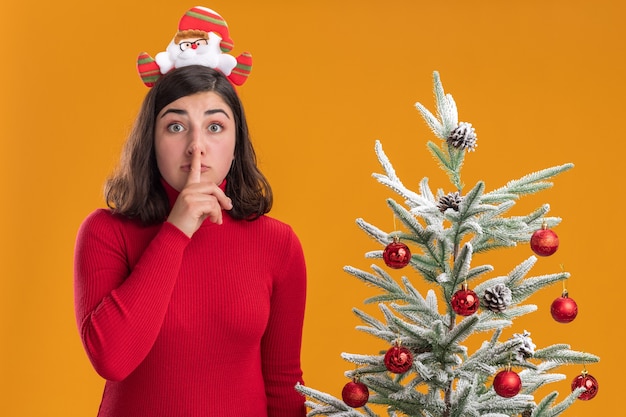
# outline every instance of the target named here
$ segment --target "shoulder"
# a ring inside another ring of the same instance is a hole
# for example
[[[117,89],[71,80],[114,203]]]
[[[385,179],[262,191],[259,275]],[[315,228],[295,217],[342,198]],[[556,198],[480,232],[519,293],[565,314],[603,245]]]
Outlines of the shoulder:
[[[142,225],[138,219],[131,219],[113,212],[109,209],[101,208],[93,211],[85,218],[80,226],[78,233],[78,238],[90,236],[97,237],[100,239],[125,239],[122,237],[131,235],[144,234],[144,232],[152,232],[152,227]]]
[[[277,230],[288,231],[293,231],[290,225],[282,221],[268,215],[262,215],[257,219],[252,222],[258,222],[265,227],[269,228],[273,228]]]
[[[263,215],[253,220],[236,220],[233,222],[237,230],[239,230],[240,238],[244,238],[249,242],[259,248],[260,251],[266,253],[269,257],[269,253],[289,255],[288,254],[301,251],[301,244],[299,239],[292,227],[288,224],[273,217],[267,215]]]
[[[299,238],[295,232],[291,225],[270,216],[265,215],[257,219],[263,225],[264,237],[262,245],[264,248],[265,254],[264,259],[271,266],[276,284],[285,285],[293,289],[292,295],[297,292],[300,292],[306,281],[306,263],[302,245]]]
[[[267,215],[263,215],[252,222],[261,233],[269,238],[276,239],[299,242],[298,238],[294,230],[289,224]]]
[[[302,246],[299,238],[291,225],[270,216],[264,215],[254,221],[259,221],[264,239],[268,247],[272,249],[281,262],[286,258],[291,258],[300,262],[304,258]]]
[[[110,209],[106,209],[101,208],[95,210],[88,215],[83,221],[80,226],[79,232],[80,234],[97,230],[110,228],[115,222],[114,216]]]
[[[252,261],[258,265],[259,270],[267,271],[271,279],[273,291],[282,291],[286,298],[293,298],[294,294],[303,294],[306,286],[306,263],[302,245],[297,235],[291,225],[267,215],[263,215],[253,221],[240,220],[236,222],[239,233],[237,237],[241,247],[246,247],[242,252]]]
[[[109,209],[100,208],[93,211],[85,218],[81,225],[81,230],[95,230],[110,231],[116,229],[127,227],[140,227],[139,222],[114,213]]]

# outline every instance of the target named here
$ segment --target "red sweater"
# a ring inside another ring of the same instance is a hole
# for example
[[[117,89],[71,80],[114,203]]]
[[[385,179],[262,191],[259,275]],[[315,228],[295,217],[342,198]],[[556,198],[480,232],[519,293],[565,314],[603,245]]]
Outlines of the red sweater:
[[[306,278],[304,258],[299,240],[288,225],[266,216],[253,221],[237,221],[224,214],[222,226],[206,220],[191,239],[168,222],[145,228],[138,222],[113,214],[108,210],[98,209],[85,220],[78,233],[75,256],[75,306],[78,325],[85,349],[96,371],[107,380],[99,413],[100,417],[299,417],[305,416],[304,399],[293,387],[302,380],[300,352],[305,300]],[[176,192],[169,188],[170,199],[176,198]]]

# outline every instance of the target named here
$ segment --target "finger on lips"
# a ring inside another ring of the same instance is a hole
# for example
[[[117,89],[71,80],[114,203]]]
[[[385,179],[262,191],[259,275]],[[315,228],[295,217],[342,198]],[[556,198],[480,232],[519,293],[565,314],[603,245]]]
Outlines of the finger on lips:
[[[201,180],[202,168],[202,154],[199,149],[195,149],[192,154],[186,188],[190,187],[194,187],[196,191],[206,195],[210,195],[217,200],[220,207],[226,210],[232,209],[232,200],[215,184],[202,184]]]
[[[190,165],[189,176],[188,174],[187,184],[200,183],[201,181],[201,163],[202,155],[200,150],[197,149],[193,151],[191,160]]]

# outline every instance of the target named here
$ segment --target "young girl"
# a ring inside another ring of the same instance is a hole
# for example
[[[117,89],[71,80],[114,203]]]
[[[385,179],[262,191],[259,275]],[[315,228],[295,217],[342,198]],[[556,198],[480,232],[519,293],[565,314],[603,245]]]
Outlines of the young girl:
[[[273,205],[270,186],[258,168],[242,106],[231,82],[220,72],[199,64],[171,70],[157,80],[146,97],[121,157],[120,167],[106,184],[107,209],[98,209],[86,218],[78,233],[75,256],[75,301],[76,317],[84,347],[96,371],[107,380],[98,416],[103,417],[301,417],[305,415],[304,400],[293,388],[302,378],[300,351],[305,301],[305,264],[300,242],[289,226],[265,215]]]

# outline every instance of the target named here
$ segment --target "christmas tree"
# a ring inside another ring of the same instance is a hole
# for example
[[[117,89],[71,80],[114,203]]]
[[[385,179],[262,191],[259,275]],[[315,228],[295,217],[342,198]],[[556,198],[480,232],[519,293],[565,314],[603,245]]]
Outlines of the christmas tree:
[[[454,191],[432,193],[426,177],[419,184],[419,191],[412,191],[402,183],[378,140],[374,148],[385,174],[374,174],[375,179],[403,198],[404,205],[388,198],[388,205],[405,230],[387,232],[359,218],[357,225],[384,248],[366,253],[366,258],[383,259],[386,268],[373,264],[371,272],[348,266],[344,268],[349,274],[380,290],[379,294],[368,299],[365,303],[378,303],[383,321],[354,308],[354,312],[364,324],[356,328],[384,341],[390,349],[377,353],[343,353],[342,357],[355,366],[344,373],[351,381],[344,386],[341,399],[308,386],[297,385],[296,389],[307,397],[308,416],[377,416],[372,403],[385,407],[388,416],[435,417],[508,417],[518,415],[536,417],[557,416],[579,399],[591,399],[597,392],[598,382],[585,370],[572,381],[572,391],[559,403],[556,390],[537,402],[534,395],[539,388],[566,378],[553,370],[565,364],[587,364],[599,361],[596,355],[572,350],[568,344],[555,344],[538,350],[526,330],[502,341],[503,329],[512,325],[514,319],[537,310],[537,306],[524,302],[537,291],[569,278],[569,273],[562,271],[546,275],[528,276],[538,257],[531,255],[505,275],[492,274],[492,265],[473,265],[473,256],[527,242],[537,256],[550,256],[558,249],[558,237],[552,229],[562,219],[546,216],[550,208],[547,203],[525,216],[506,216],[519,198],[551,187],[553,177],[572,168],[572,164],[560,165],[529,174],[489,192],[482,180],[465,192],[461,178],[461,170],[466,154],[477,149],[477,137],[471,123],[459,122],[456,104],[451,95],[444,92],[439,75],[434,72],[436,116],[420,103],[415,105],[440,143],[428,142],[427,148],[450,179]],[[563,293],[550,307],[555,320],[564,323],[573,320],[577,313],[577,305],[568,295],[563,283]],[[469,336],[487,335],[482,345],[471,352],[465,344]],[[417,281],[426,282],[428,289],[424,297],[417,288]],[[402,278],[394,279],[390,273],[405,267]]]

